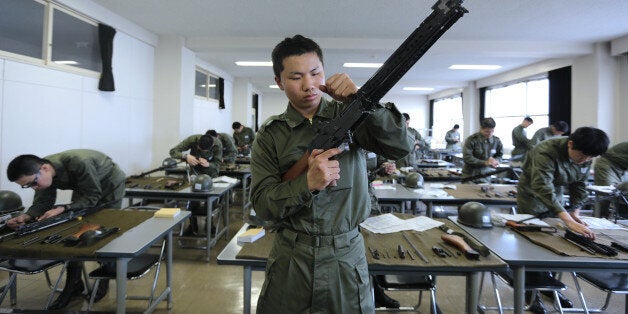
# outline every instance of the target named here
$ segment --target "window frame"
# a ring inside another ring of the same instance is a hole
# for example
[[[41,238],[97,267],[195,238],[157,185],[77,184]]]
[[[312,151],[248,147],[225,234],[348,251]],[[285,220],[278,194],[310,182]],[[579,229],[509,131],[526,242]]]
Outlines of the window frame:
[[[195,75],[194,86],[195,84],[194,93],[195,98],[218,103],[220,100],[220,92],[219,88],[220,88],[218,81],[219,81],[220,77],[205,69],[199,66],[195,66]],[[196,73],[199,72],[205,75],[205,95],[201,96],[196,93]],[[215,78],[216,82],[215,86],[216,92],[215,94],[216,98],[213,98],[209,91],[211,87],[210,81],[211,83],[211,78]]]
[[[464,136],[463,131],[465,123],[464,121],[463,100],[463,93],[457,93],[448,96],[432,99],[432,108],[433,122],[431,127],[432,131],[431,133],[432,137],[431,142],[431,148],[436,149],[444,149],[446,146],[445,137],[447,131],[451,130],[454,124],[459,124],[460,127],[459,132],[461,135],[461,140]],[[444,124],[442,122],[436,120],[436,115],[435,117],[434,112],[438,111],[436,109],[438,102],[456,98],[460,98],[460,110],[461,108],[460,116],[461,122],[450,123],[443,129],[446,133],[440,134],[435,126]]]

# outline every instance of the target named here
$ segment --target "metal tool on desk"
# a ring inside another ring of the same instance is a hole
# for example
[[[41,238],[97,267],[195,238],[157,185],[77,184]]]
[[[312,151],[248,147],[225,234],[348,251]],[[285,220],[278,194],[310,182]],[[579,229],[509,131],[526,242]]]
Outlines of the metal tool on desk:
[[[404,232],[401,232],[404,238],[410,245],[415,251],[415,252],[425,263],[429,263],[429,261],[427,259],[415,245],[414,247],[414,245],[406,235]]]
[[[541,232],[556,233],[557,231],[556,227],[547,226],[529,225],[516,222],[516,221],[509,220],[506,222],[506,226],[519,231],[536,231]],[[528,219],[525,219],[521,221],[524,221]]]
[[[565,232],[564,238],[577,245],[586,248],[587,251],[591,251],[609,256],[618,256],[618,251],[611,247],[603,244],[598,243],[581,235],[571,231],[568,228]]]

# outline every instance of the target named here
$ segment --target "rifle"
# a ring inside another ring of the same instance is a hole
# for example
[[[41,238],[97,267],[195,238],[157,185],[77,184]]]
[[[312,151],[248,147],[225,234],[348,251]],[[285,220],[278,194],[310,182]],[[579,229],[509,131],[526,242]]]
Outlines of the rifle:
[[[21,213],[24,208],[24,206],[20,206],[16,208],[0,212],[0,230],[4,229],[5,226],[6,228],[6,222],[12,218],[14,218],[17,214]]]
[[[462,0],[439,0],[432,7],[433,11],[396,50],[377,71],[358,91],[351,102],[338,116],[327,123],[318,127],[317,133],[304,154],[282,177],[282,181],[292,180],[308,170],[308,159],[313,149],[320,149],[327,150],[334,147],[338,147],[351,141],[351,134],[369,114],[373,112],[380,100],[448,29],[464,14],[468,12],[465,8],[461,6]]]
[[[183,162],[184,161],[179,161],[177,162],[173,165],[172,163],[168,163],[165,161],[164,161],[162,166],[156,168],[145,172],[143,172],[137,175],[131,175],[130,178],[141,178],[149,174],[167,169],[176,167],[179,163]]]

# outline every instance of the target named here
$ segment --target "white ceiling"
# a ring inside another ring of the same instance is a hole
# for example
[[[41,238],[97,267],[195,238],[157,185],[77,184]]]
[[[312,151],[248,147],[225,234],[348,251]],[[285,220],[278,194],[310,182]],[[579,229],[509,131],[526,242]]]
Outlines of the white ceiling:
[[[236,67],[235,61],[269,61],[272,48],[285,37],[301,34],[317,41],[324,51],[326,75],[345,71],[361,86],[376,70],[341,68],[342,62],[383,62],[430,13],[435,0],[323,0],[311,1],[289,0],[176,0],[92,0],[104,7],[158,35],[177,35],[185,38],[187,47],[196,53],[198,57],[226,71],[235,77],[248,77],[260,91],[269,92],[268,85],[274,84],[272,68]],[[418,86],[435,88],[431,93],[450,88],[460,88],[472,81],[548,59],[581,56],[592,52],[592,43],[607,41],[628,35],[628,0],[465,0],[463,6],[469,10],[417,63],[390,93],[425,94],[429,92],[401,92],[401,86]],[[501,69],[492,71],[448,70],[450,64],[483,64],[502,65]]]

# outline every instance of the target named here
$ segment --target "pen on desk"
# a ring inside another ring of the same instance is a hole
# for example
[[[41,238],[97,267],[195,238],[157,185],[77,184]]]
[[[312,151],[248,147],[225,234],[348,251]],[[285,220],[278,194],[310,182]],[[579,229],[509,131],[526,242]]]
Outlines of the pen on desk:
[[[419,251],[409,239],[404,232],[401,232],[403,237],[405,238],[405,239],[415,251],[415,252],[425,263],[429,263],[429,262],[425,256]]]

